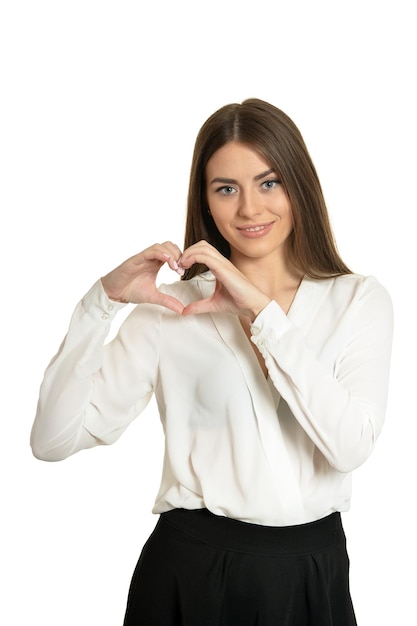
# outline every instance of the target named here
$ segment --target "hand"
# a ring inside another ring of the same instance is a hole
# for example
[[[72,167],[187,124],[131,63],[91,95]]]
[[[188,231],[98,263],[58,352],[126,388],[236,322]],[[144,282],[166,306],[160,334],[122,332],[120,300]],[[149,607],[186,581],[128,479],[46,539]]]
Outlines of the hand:
[[[193,302],[186,306],[183,311],[183,315],[199,314],[209,312],[231,313],[231,314],[248,316],[253,321],[260,312],[272,300],[254,285],[228,260],[211,245],[205,241],[201,241],[189,247],[183,254],[178,261],[181,268],[187,269],[197,262],[204,264],[210,269],[216,279],[216,286],[213,295],[209,298]]]
[[[181,275],[184,271],[178,265],[177,261],[181,255],[181,251],[174,243],[166,242],[162,244],[155,244],[127,260],[101,279],[105,291],[109,298],[121,302],[140,304],[145,303],[159,304],[181,315],[185,306],[174,297],[161,293],[156,286],[156,277],[163,264],[168,263],[169,267]]]

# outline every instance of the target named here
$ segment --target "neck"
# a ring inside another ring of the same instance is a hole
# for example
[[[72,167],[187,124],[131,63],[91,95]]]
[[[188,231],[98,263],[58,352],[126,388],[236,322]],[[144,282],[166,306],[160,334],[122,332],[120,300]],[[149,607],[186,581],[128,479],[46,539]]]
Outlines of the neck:
[[[238,258],[232,257],[231,261],[257,288],[270,297],[277,300],[284,291],[297,289],[303,276],[301,272],[289,265],[286,259],[276,257],[273,259],[259,258],[261,259]]]

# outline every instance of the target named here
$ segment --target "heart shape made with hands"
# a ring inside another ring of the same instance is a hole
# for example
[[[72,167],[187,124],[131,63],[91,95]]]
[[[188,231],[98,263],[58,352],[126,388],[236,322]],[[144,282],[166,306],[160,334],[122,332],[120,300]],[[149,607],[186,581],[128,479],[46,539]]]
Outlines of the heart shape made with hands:
[[[208,297],[190,303],[184,306],[175,298],[158,294],[161,304],[182,315],[187,315],[205,313],[218,313],[245,314],[250,295],[253,290],[259,292],[237,268],[233,263],[204,239],[190,246],[182,252],[177,248],[178,256],[174,256],[172,244],[163,244],[170,248],[159,252],[168,266],[182,277],[184,272],[196,264],[200,264],[210,269],[216,280],[215,289]]]
[[[219,297],[221,290],[222,292],[221,285],[216,279],[216,286],[214,291],[210,297],[198,299],[184,306],[182,302],[173,296],[161,292],[157,286],[152,299],[155,303],[159,304],[181,315],[191,315],[209,312],[219,312],[222,308],[219,301]],[[167,265],[180,276],[184,276],[185,269],[179,265],[178,262],[172,259],[167,260]]]
[[[263,293],[229,260],[207,242],[203,241],[192,245],[182,253],[179,248],[170,243],[156,244],[127,260],[102,278],[103,287],[110,298],[120,302],[131,302],[135,304],[148,303],[161,305],[180,315],[193,315],[203,313],[225,313],[248,316],[252,318],[271,300]],[[196,264],[200,264],[209,268],[216,281],[214,291],[208,296],[185,305],[176,298],[159,290],[155,280],[160,269],[165,265],[182,277],[184,271]]]
[[[210,259],[204,260],[206,265],[215,277],[215,289],[210,296],[191,302],[185,306],[173,297],[159,292],[161,299],[160,304],[182,315],[192,315],[204,313],[224,313],[248,316],[253,319],[269,302],[270,298],[263,293],[244,276],[231,262],[216,251],[216,255]],[[185,273],[183,269],[187,269],[197,262],[202,262],[202,259],[188,259],[182,266],[183,255],[178,262],[170,258],[168,265],[181,276]]]

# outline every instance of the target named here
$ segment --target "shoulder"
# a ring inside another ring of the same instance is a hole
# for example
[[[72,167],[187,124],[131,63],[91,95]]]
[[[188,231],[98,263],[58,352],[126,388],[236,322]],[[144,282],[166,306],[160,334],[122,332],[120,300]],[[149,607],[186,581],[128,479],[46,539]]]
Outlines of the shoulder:
[[[389,313],[392,308],[392,304],[390,296],[387,290],[378,280],[375,276],[352,273],[324,279],[311,279],[306,277],[303,281],[303,293],[307,295],[307,299],[312,303],[316,302],[332,311],[334,315],[343,315],[347,313],[356,311],[364,307],[374,311],[378,310],[380,311],[384,310]]]
[[[328,297],[335,307],[363,313],[366,309],[371,315],[384,315],[392,318],[392,311],[393,307],[390,295],[386,288],[379,281],[374,275],[346,274],[330,279],[325,279],[329,281]]]
[[[355,273],[339,276],[333,279],[334,283],[333,290],[334,288],[335,293],[344,293],[355,298],[362,298],[371,295],[390,300],[389,294],[387,290],[374,275],[363,275]]]
[[[393,307],[389,293],[376,277],[371,275],[348,274],[322,280],[314,279],[305,279],[307,283],[307,297],[302,300],[309,312],[310,316],[320,320],[319,324],[330,332],[332,328],[336,328],[358,329],[370,333],[370,337],[378,333],[379,338],[388,336],[392,333],[393,321]],[[301,318],[302,313],[298,313]]]

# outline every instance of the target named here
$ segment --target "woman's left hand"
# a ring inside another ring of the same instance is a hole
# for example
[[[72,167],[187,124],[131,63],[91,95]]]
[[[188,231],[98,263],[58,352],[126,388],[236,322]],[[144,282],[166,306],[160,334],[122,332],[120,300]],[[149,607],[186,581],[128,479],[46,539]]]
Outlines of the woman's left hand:
[[[179,260],[179,264],[182,268],[187,269],[196,263],[206,264],[216,278],[216,288],[211,297],[190,303],[183,309],[183,315],[187,315],[214,312],[248,316],[253,321],[256,317],[269,303],[271,299],[254,285],[228,260],[211,245],[205,241],[201,241],[186,249]]]

